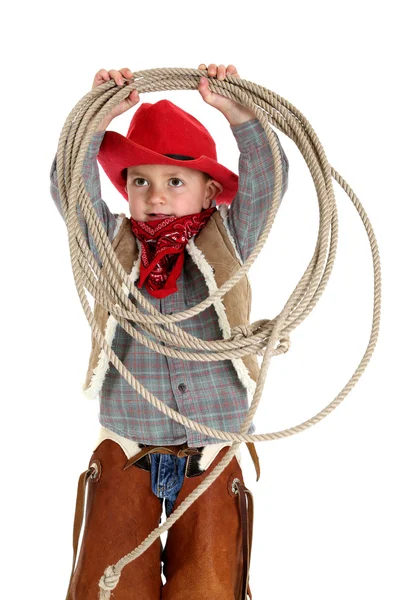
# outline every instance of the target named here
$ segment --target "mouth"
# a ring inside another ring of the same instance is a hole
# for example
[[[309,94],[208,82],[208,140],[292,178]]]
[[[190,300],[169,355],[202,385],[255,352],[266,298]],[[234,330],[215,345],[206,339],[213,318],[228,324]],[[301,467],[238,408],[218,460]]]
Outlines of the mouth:
[[[160,219],[169,216],[173,216],[173,215],[161,213],[151,213],[147,215],[149,219]]]

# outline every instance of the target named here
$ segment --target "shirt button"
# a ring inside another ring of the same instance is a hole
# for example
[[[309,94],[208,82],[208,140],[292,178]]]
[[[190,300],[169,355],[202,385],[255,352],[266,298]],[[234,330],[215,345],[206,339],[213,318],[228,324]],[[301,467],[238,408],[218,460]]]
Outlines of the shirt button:
[[[184,383],[180,383],[178,386],[178,388],[180,392],[185,393],[187,389],[187,387]]]

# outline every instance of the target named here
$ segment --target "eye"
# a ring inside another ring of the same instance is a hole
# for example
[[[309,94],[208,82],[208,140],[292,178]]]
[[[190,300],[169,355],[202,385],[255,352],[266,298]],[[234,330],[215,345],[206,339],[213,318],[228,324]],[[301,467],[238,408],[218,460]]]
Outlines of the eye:
[[[147,181],[146,179],[139,177],[140,178],[136,178],[132,181],[135,183],[139,181]],[[143,186],[139,184],[139,187],[143,187]]]
[[[183,186],[183,181],[178,178],[171,178],[170,181],[177,182],[181,182]],[[182,187],[178,185],[177,185],[173,185],[173,187]]]

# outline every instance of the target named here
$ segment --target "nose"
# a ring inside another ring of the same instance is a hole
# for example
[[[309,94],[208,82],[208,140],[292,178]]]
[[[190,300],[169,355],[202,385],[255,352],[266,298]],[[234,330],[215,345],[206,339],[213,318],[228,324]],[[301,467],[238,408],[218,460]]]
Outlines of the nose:
[[[164,205],[166,201],[166,195],[161,186],[152,185],[148,192],[147,203],[151,206]]]

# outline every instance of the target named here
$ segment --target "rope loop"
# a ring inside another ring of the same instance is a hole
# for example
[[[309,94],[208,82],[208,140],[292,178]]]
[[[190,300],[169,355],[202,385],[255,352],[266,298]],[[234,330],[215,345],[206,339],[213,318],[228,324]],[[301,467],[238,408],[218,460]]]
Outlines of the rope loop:
[[[279,341],[279,343],[275,351],[276,354],[286,353],[289,349],[291,344],[291,341],[289,336],[283,336]]]
[[[164,315],[146,299],[117,260],[109,238],[93,206],[82,177],[82,167],[92,136],[106,115],[135,89],[142,93],[170,90],[198,90],[200,76],[207,76],[207,70],[174,68],[138,71],[120,87],[112,79],[92,90],[78,102],[68,117],[61,132],[57,154],[57,178],[62,208],[67,225],[72,268],[78,294],[95,339],[109,360],[130,385],[158,410],[177,422],[202,434],[226,441],[243,442],[269,441],[301,432],[323,419],[341,403],[364,372],[376,345],[379,330],[381,298],[381,269],[376,239],[368,217],[355,193],[342,177],[329,163],[317,135],[304,115],[288,101],[277,94],[250,81],[229,75],[223,80],[208,77],[210,89],[249,108],[263,127],[271,150],[274,172],[272,196],[264,230],[252,252],[232,277],[197,305],[179,313]],[[374,277],[373,317],[369,342],[363,357],[349,381],[333,400],[316,415],[299,424],[281,431],[251,435],[247,433],[260,401],[271,357],[289,351],[291,333],[311,312],[321,297],[332,271],[337,248],[338,233],[337,210],[332,180],[336,180],[352,201],[361,218],[371,245]],[[318,197],[320,220],[317,243],[312,257],[303,275],[280,313],[272,320],[261,320],[250,325],[233,327],[233,339],[204,340],[189,334],[175,323],[195,316],[217,302],[244,277],[262,249],[268,237],[282,198],[283,170],[279,141],[270,123],[294,141],[309,168]],[[256,353],[263,358],[250,407],[240,433],[215,429],[197,422],[169,407],[143,386],[123,364],[107,341],[95,319],[85,289],[102,305],[124,330],[141,344],[156,352],[183,360],[197,361],[232,360]],[[77,206],[80,211],[101,261],[102,267],[97,263],[80,225]],[[156,342],[141,333],[148,330]],[[139,303],[145,310],[137,309]]]

